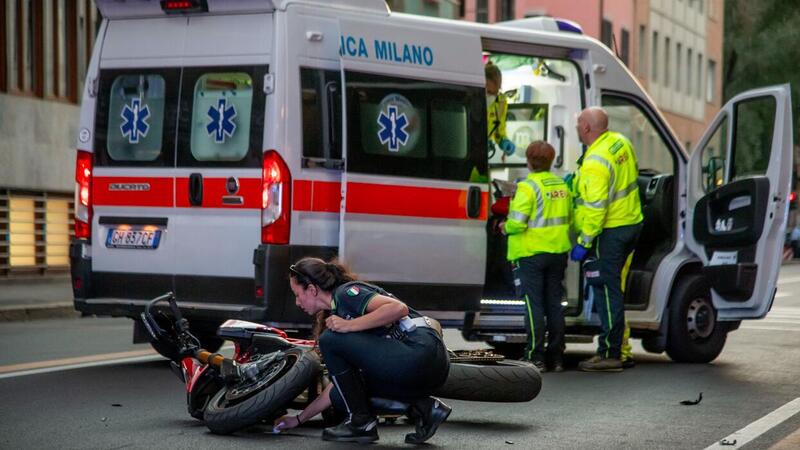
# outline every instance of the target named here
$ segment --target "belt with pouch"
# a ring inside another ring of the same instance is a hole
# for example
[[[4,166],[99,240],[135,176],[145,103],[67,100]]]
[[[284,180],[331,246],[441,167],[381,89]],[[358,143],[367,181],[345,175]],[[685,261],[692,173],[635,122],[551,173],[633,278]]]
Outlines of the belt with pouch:
[[[442,336],[441,327],[438,322],[434,319],[424,316],[413,318],[406,316],[399,320],[391,329],[389,336],[401,340],[418,328],[429,328],[434,330],[440,337]]]

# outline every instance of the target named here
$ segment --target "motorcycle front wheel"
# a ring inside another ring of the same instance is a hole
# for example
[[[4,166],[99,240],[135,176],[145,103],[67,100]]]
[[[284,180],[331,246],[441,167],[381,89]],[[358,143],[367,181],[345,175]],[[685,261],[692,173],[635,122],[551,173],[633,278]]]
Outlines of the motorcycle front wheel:
[[[313,351],[295,348],[285,351],[283,357],[263,371],[256,380],[224,387],[211,398],[205,410],[204,421],[211,432],[218,434],[229,434],[255,424],[283,409],[307,388],[318,374],[320,367],[319,356]]]

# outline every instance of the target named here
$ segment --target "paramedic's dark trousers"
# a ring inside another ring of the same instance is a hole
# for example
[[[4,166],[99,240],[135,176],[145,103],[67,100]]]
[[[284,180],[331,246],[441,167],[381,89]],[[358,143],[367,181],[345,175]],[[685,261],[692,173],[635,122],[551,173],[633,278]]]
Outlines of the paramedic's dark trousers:
[[[345,333],[339,333],[327,330],[319,337],[319,346],[329,372],[333,377],[348,370],[360,370],[363,376],[367,395],[398,400],[411,400],[431,395],[435,389],[445,383],[449,370],[449,358],[442,342],[434,330],[427,328],[418,328],[402,340],[392,339],[377,335],[368,331]],[[342,411],[347,410],[337,389],[332,389],[331,398],[334,407]]]
[[[600,320],[602,331],[599,337],[598,349],[597,354],[604,358],[619,359],[625,325],[624,310],[624,296],[621,284],[621,273],[628,255],[634,250],[642,227],[641,224],[604,229],[600,235],[595,239],[589,255],[598,259],[600,274],[600,282],[592,287],[595,308]]]
[[[558,359],[562,357],[565,347],[564,339],[565,327],[562,304],[563,294],[563,280],[567,264],[568,254],[559,254],[545,253],[518,259],[518,275],[521,283],[526,305],[525,318],[525,325],[528,338],[528,342],[525,353],[526,358],[535,361],[544,361],[546,352],[552,358]],[[547,350],[545,351],[545,330],[548,336]]]

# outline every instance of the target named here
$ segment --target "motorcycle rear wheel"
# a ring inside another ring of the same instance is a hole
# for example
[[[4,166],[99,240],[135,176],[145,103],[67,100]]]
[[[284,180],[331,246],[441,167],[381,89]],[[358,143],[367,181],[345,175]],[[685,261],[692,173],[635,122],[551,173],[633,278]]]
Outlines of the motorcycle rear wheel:
[[[524,402],[532,400],[539,394],[542,384],[541,376],[538,370],[530,363],[504,359],[499,361],[452,362],[447,380],[433,395],[451,399],[470,401],[495,402]]]
[[[287,405],[307,388],[320,370],[319,356],[313,351],[295,348],[285,351],[286,363],[278,374],[268,383],[260,386],[245,398],[232,402],[228,400],[230,387],[224,387],[211,398],[205,410],[204,421],[210,431],[216,434],[229,434],[255,424],[264,419],[272,416]]]

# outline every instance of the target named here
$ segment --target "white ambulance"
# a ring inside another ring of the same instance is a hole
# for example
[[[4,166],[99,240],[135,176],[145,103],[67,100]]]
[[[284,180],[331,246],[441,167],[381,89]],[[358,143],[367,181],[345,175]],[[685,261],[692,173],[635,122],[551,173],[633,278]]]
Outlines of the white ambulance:
[[[103,18],[85,84],[77,144],[75,230],[71,259],[76,309],[86,314],[137,317],[146,300],[171,290],[205,341],[212,341],[214,327],[228,317],[264,322],[286,328],[308,329],[308,317],[296,307],[287,280],[288,266],[302,256],[339,257],[363,278],[378,283],[414,307],[462,330],[466,338],[517,346],[524,338],[521,303],[512,294],[502,237],[495,232],[491,203],[509,194],[515,178],[526,174],[524,151],[530,141],[544,138],[559,151],[553,170],[561,176],[574,170],[582,149],[574,130],[574,115],[586,106],[601,105],[609,111],[612,129],[628,135],[637,150],[645,223],[626,291],[626,310],[634,336],[643,338],[647,351],[665,351],[680,361],[709,361],[721,351],[727,332],[736,328],[740,320],[764,317],[774,300],[788,203],[792,144],[789,87],[781,86],[747,92],[725,105],[694,152],[688,155],[632,74],[608,49],[569,22],[544,18],[488,25],[391,13],[382,0],[164,0],[97,0]],[[490,60],[500,68],[510,104],[506,131],[518,149],[510,157],[488,149],[484,65]],[[598,321],[584,298],[578,266],[568,268],[566,304],[570,333],[596,333]]]

